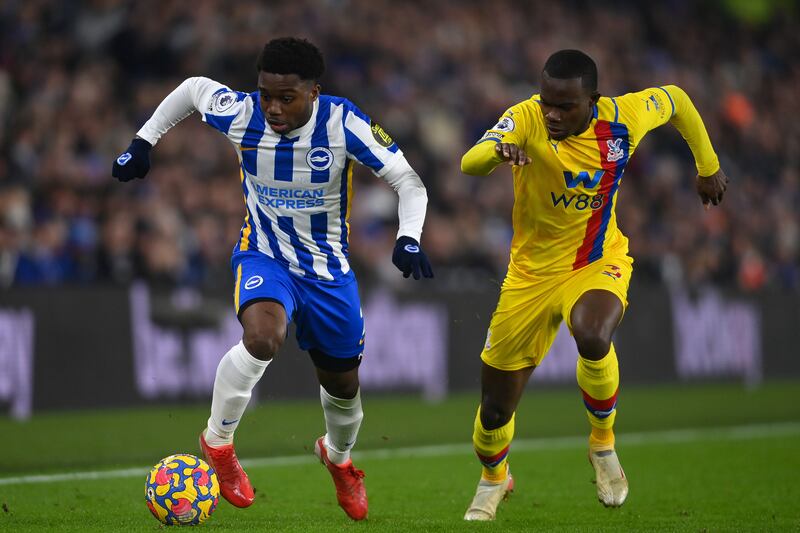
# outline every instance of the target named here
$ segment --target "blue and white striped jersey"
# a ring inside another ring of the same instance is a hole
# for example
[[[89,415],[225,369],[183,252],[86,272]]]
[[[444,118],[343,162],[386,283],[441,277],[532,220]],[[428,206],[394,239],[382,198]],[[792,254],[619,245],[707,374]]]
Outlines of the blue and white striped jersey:
[[[306,124],[281,136],[268,126],[259,104],[259,93],[237,92],[206,78],[192,78],[193,83],[189,88],[193,108],[181,111],[182,116],[161,116],[159,129],[150,122],[159,122],[158,111],[138,134],[145,139],[157,141],[161,134],[196,109],[201,112],[204,121],[227,136],[236,148],[240,163],[240,177],[246,208],[245,220],[234,251],[258,251],[275,259],[296,275],[312,279],[344,281],[352,275],[348,259],[348,238],[353,166],[356,160],[383,178],[397,164],[410,168],[398,147],[384,131],[350,101],[344,98],[322,95],[315,102],[312,116]],[[425,215],[423,203],[419,230]]]

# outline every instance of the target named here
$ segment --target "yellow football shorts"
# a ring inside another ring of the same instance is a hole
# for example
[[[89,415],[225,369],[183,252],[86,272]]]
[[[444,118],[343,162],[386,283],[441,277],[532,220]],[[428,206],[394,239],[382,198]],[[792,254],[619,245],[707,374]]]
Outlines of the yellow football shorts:
[[[573,306],[584,292],[596,289],[608,290],[618,296],[623,305],[623,309],[627,308],[627,293],[632,272],[633,259],[628,254],[609,257],[604,257],[578,270],[556,275],[539,277],[518,273],[511,267],[504,281],[498,303],[492,317],[481,358],[486,364],[501,370],[516,370],[540,364],[554,340],[561,323],[565,318],[571,330],[569,318]]]

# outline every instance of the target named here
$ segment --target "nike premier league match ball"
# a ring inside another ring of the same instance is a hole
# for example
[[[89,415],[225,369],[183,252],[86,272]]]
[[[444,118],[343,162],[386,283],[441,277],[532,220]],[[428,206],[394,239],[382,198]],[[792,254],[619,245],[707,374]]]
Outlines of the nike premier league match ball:
[[[151,470],[146,479],[145,492],[146,503],[152,514],[165,525],[197,525],[208,519],[218,504],[220,490],[216,472],[203,460],[190,454],[175,454],[167,457],[158,462]]]

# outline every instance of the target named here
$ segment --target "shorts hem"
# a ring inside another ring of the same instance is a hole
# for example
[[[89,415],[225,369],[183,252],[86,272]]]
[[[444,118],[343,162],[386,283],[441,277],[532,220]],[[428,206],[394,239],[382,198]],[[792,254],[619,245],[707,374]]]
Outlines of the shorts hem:
[[[491,362],[482,356],[481,357],[482,362],[491,367],[498,370],[505,371],[515,371],[538,366],[538,364],[530,360],[526,361],[521,361],[516,363],[504,364],[495,362]]]
[[[237,317],[241,323],[241,316],[245,309],[252,304],[260,302],[273,302],[281,305],[286,313],[286,307],[284,303],[280,300],[276,298],[272,297],[257,297],[250,299],[241,304],[237,313]],[[287,322],[289,318],[287,313]]]
[[[318,368],[331,372],[346,372],[354,369],[360,366],[362,359],[362,354],[360,353],[354,356],[340,357],[333,356],[316,349],[310,349],[308,352],[314,365]]]

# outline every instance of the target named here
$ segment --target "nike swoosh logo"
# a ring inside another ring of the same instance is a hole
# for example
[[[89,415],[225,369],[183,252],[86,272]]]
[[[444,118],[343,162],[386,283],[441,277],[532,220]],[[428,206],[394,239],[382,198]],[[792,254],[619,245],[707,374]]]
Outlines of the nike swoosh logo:
[[[225,419],[222,420],[222,425],[225,426],[233,424],[237,422],[238,422],[239,419],[237,419],[229,421]]]

